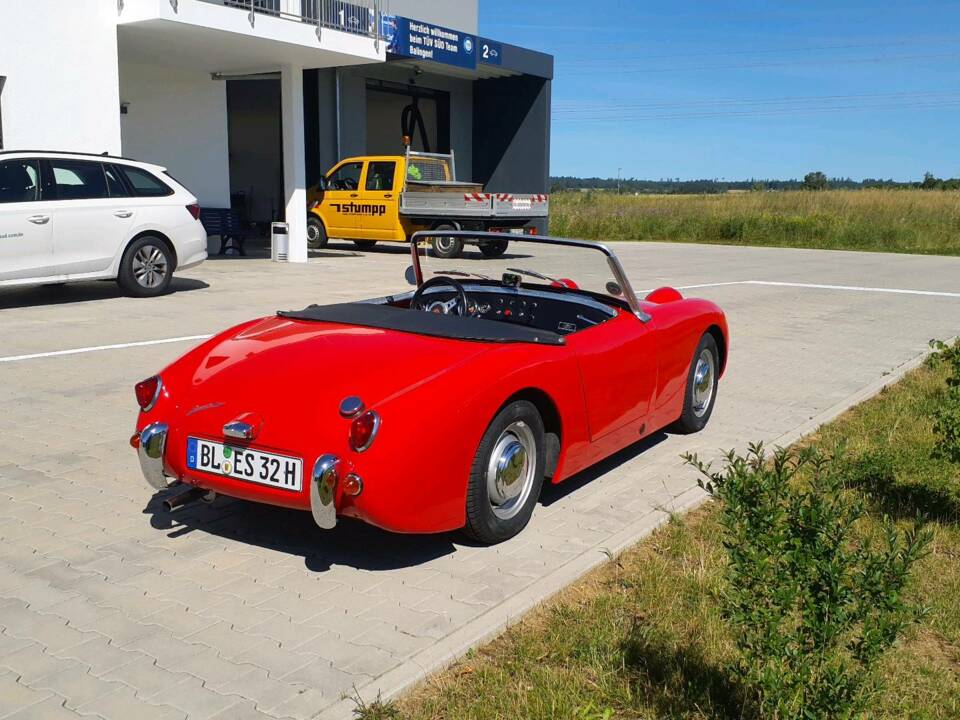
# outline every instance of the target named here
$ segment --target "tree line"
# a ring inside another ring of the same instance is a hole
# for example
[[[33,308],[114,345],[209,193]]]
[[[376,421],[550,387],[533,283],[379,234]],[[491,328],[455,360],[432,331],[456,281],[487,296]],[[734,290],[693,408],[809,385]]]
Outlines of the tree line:
[[[767,191],[839,189],[850,190],[873,188],[939,190],[960,190],[960,178],[941,179],[928,172],[921,181],[900,182],[890,179],[866,178],[858,182],[850,178],[829,178],[821,171],[814,171],[806,174],[804,178],[783,180],[771,179],[728,180],[708,179],[687,180],[673,179],[648,180],[633,178],[610,178],[561,176],[551,177],[552,192],[589,190],[619,192],[629,194],[720,194],[732,191]]]

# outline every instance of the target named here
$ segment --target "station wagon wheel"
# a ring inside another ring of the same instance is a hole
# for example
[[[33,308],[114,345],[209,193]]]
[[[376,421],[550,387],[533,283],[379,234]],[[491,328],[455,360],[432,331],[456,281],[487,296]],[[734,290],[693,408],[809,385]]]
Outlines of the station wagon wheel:
[[[545,447],[543,422],[535,406],[528,401],[516,401],[508,405],[494,418],[483,437],[474,460],[468,485],[465,532],[476,540],[490,544],[501,542],[519,533],[528,523],[539,496],[544,477],[545,463]]]
[[[686,384],[682,414],[675,427],[679,432],[688,433],[698,432],[704,428],[709,420],[715,404],[720,369],[719,353],[716,341],[710,333],[706,333],[699,342],[692,360]]]
[[[174,258],[167,244],[158,237],[146,236],[138,239],[129,246],[122,257],[118,275],[118,282],[127,294],[137,297],[149,297],[163,294],[169,289],[174,269]]]
[[[307,236],[308,248],[316,250],[325,248],[328,242],[326,230],[321,219],[315,215],[311,213],[307,225]]]

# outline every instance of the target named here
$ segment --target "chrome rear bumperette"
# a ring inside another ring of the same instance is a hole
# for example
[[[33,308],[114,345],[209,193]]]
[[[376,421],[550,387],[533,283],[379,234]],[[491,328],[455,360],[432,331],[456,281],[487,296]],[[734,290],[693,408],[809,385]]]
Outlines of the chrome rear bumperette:
[[[141,431],[138,452],[141,469],[146,480],[152,487],[158,490],[165,490],[170,486],[163,466],[165,449],[169,428],[165,423],[156,422],[146,427]]]

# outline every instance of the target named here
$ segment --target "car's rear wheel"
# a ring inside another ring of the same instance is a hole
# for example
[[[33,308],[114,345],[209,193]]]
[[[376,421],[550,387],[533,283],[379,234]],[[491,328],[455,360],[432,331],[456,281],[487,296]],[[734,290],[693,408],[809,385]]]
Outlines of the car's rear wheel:
[[[378,241],[362,240],[354,240],[354,245],[358,248],[362,250],[367,250],[371,249],[377,245]]]
[[[478,541],[489,544],[502,542],[518,534],[528,523],[539,497],[544,478],[545,462],[544,426],[537,408],[529,401],[515,401],[503,408],[493,420],[482,438],[472,465],[467,492],[465,532]]]
[[[317,250],[325,248],[328,242],[327,233],[322,220],[315,215],[311,213],[308,219],[307,228],[307,240],[309,249]]]
[[[131,243],[122,257],[118,274],[118,283],[126,294],[136,297],[153,297],[167,292],[172,280],[174,268],[174,257],[166,242],[156,236],[144,236]]]
[[[480,244],[480,250],[484,257],[491,258],[502,256],[508,248],[509,242],[505,240],[498,240],[494,241],[488,241]]]
[[[432,242],[432,251],[434,256],[443,259],[453,259],[459,257],[463,250],[464,244],[462,239],[454,237],[435,237]],[[442,223],[437,225],[434,229],[438,231],[450,230],[453,231],[460,230],[457,226],[451,223]]]
[[[679,432],[692,433],[700,431],[707,425],[715,405],[719,378],[720,358],[716,341],[710,333],[706,333],[699,342],[692,360],[685,390],[683,411],[675,427]]]

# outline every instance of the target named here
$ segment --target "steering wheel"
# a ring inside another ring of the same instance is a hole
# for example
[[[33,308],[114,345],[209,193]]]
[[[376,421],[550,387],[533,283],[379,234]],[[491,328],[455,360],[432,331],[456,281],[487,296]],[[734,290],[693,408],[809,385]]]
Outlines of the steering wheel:
[[[453,314],[463,317],[467,315],[468,300],[465,290],[460,282],[449,277],[435,277],[426,281],[418,288],[410,302],[411,309],[448,315]],[[456,292],[456,296],[448,301],[435,300],[427,301],[424,297],[425,292],[429,289],[442,286],[450,287]]]

